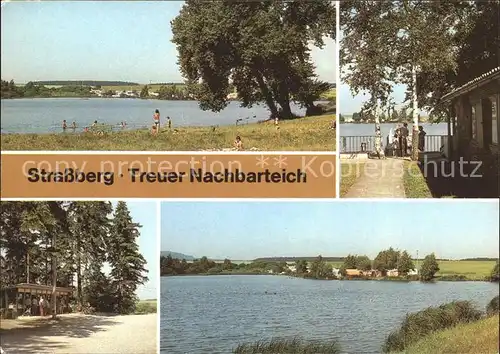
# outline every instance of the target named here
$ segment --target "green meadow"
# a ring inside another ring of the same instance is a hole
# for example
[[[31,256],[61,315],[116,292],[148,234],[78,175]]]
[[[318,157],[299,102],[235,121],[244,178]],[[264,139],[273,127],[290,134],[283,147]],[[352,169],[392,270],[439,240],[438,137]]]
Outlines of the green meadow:
[[[152,151],[219,151],[233,148],[233,143],[237,135],[241,137],[244,150],[271,151],[335,151],[336,137],[335,129],[331,127],[336,115],[322,115],[281,121],[279,131],[272,122],[216,127],[182,127],[169,129],[161,127],[158,135],[152,135],[149,130],[141,130],[110,132],[105,132],[101,134],[87,133],[30,134],[1,134],[2,150],[123,150]]]

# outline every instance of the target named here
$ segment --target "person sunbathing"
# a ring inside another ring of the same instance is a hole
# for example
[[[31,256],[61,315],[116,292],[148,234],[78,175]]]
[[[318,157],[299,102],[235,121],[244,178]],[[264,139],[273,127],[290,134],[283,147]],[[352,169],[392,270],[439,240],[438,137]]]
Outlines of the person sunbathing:
[[[243,150],[243,144],[241,139],[240,136],[237,136],[234,142],[234,148],[239,151]]]
[[[151,128],[151,134],[153,135],[157,135],[158,131],[157,126],[157,124],[153,124]]]

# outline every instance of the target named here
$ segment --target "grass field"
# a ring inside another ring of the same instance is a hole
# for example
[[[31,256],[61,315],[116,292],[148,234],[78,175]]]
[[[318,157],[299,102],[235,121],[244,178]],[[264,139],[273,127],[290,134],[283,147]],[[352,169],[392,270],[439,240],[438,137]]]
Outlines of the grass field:
[[[335,130],[330,128],[335,115],[323,115],[295,119],[281,122],[279,131],[270,123],[259,123],[236,126],[224,126],[216,128],[214,132],[211,127],[184,127],[169,131],[160,129],[160,133],[156,136],[152,136],[148,130],[141,130],[107,133],[99,136],[89,133],[73,134],[69,133],[49,134],[1,134],[2,150],[123,150],[154,151],[191,151],[232,149],[235,137],[239,135],[243,141],[244,150],[279,151],[334,151],[336,145]]]
[[[495,265],[496,261],[439,261],[440,271],[436,275],[437,277],[446,276],[457,276],[462,275],[471,280],[484,280],[489,277]],[[326,262],[335,268],[339,268],[342,266],[342,262]],[[414,264],[417,266],[421,266],[422,260],[417,261],[413,260]]]
[[[486,278],[490,276],[491,272],[495,265],[496,261],[439,261],[440,271],[435,275],[440,276],[446,276],[465,275],[468,279],[477,280],[481,280]]]
[[[440,353],[473,354],[480,353],[485,354],[492,353],[498,353],[499,339],[499,316],[497,315],[489,318],[480,320],[476,322],[467,324],[461,324],[453,328],[435,332],[412,345],[403,352],[406,354],[429,354]]]
[[[404,161],[404,168],[403,183],[405,191],[406,198],[434,198],[421,171],[417,163],[413,161]]]
[[[356,163],[341,163],[340,189],[340,198],[344,197],[352,186],[361,175],[364,166],[364,162],[358,162]]]
[[[157,311],[157,300],[155,299],[150,299],[146,300],[139,300],[136,306],[136,309],[135,314],[141,314],[156,313]]]

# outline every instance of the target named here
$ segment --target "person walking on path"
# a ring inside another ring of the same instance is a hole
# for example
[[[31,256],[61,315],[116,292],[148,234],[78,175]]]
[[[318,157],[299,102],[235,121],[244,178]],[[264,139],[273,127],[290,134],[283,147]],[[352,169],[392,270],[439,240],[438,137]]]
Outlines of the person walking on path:
[[[154,124],[156,127],[156,135],[159,131],[160,127],[160,113],[158,109],[156,109],[154,114],[153,117]]]

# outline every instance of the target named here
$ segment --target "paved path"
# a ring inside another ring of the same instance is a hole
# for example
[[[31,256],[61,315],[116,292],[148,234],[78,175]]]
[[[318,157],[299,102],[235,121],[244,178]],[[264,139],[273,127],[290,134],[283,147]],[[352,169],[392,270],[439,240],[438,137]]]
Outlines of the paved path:
[[[348,163],[352,169],[350,173],[357,173],[359,176],[343,198],[405,198],[405,194],[403,182],[404,164],[404,160],[388,158],[384,160],[373,159],[363,160],[362,169],[356,168],[358,164],[354,161]]]
[[[64,315],[56,322],[36,327],[18,328],[1,332],[1,345],[6,354],[88,354],[157,354],[157,314],[119,316],[100,316],[76,315]]]

